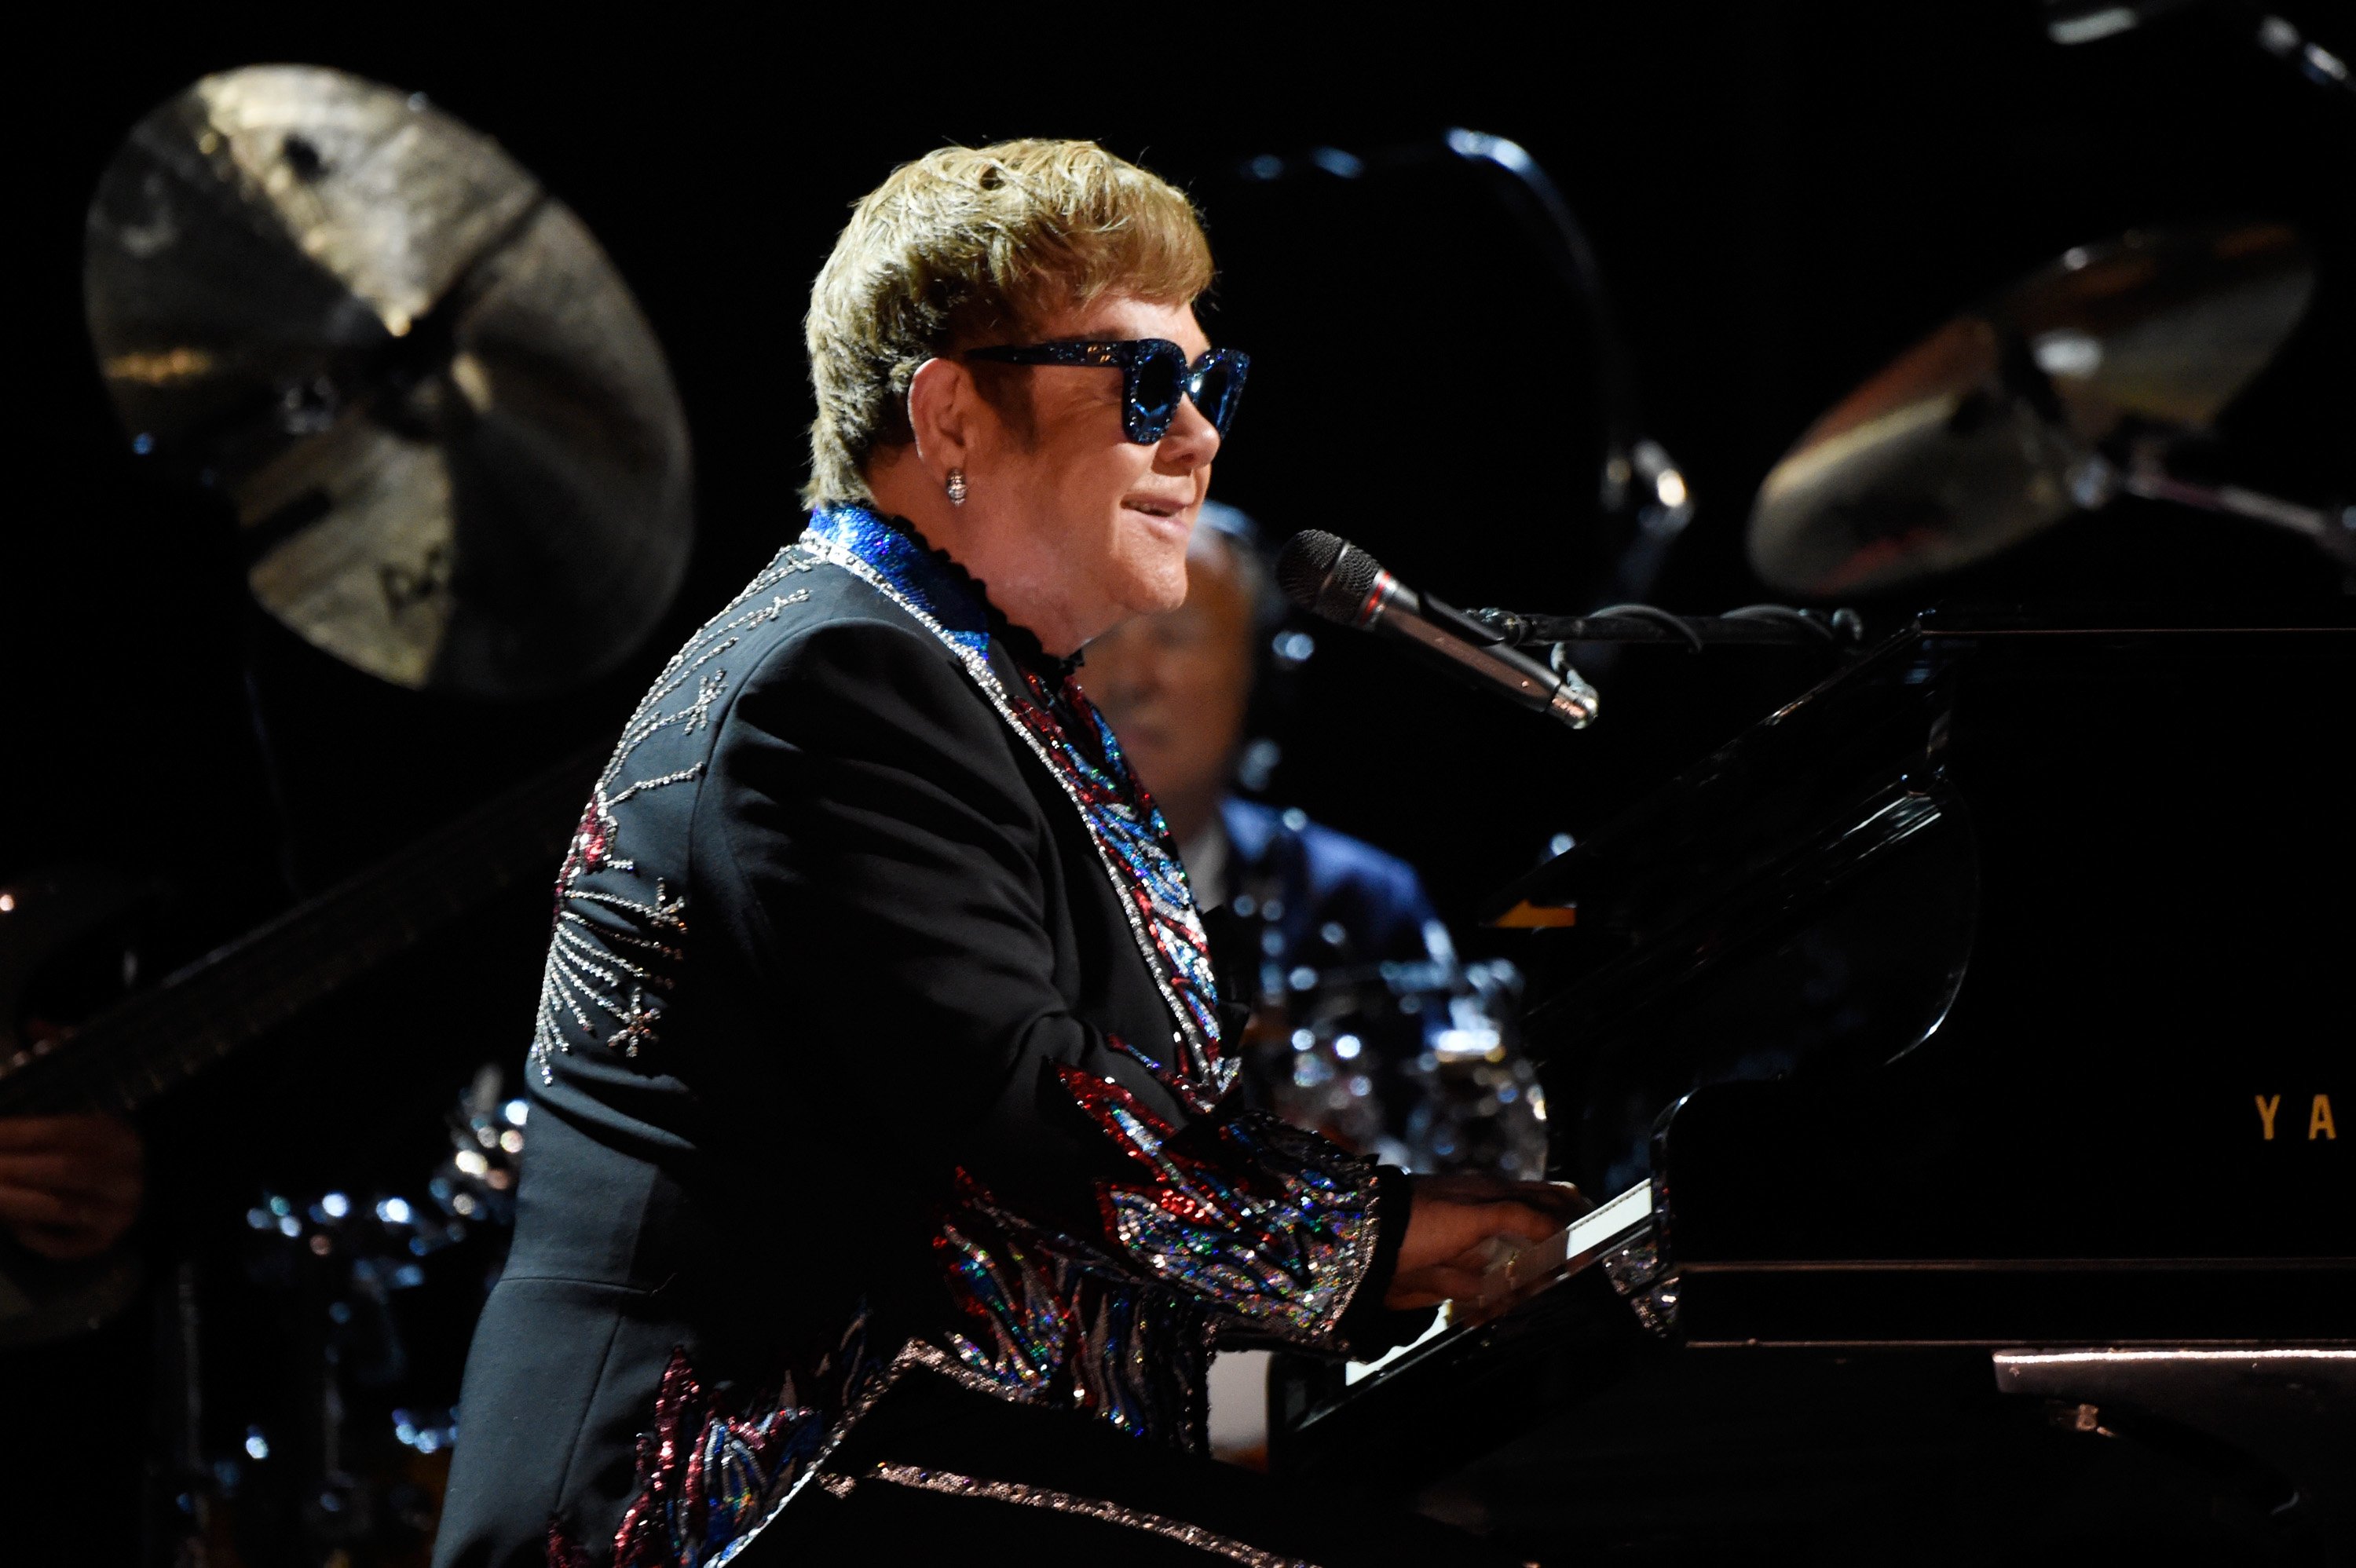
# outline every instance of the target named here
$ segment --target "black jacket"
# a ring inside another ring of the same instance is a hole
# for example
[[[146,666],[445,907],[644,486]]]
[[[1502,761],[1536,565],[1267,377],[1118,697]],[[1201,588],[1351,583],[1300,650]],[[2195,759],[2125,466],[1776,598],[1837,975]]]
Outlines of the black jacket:
[[[980,587],[907,532],[857,508],[821,508],[807,532],[680,650],[635,714],[585,815],[558,885],[514,1250],[476,1336],[436,1564],[539,1562],[552,1522],[562,1560],[692,1563],[758,1529],[819,1472],[834,1445],[902,1378],[939,1377],[990,1397],[1070,1411],[1178,1451],[1199,1445],[1203,1367],[1215,1339],[1334,1348],[1394,1337],[1374,1307],[1404,1211],[1404,1186],[1309,1135],[1237,1112],[1201,931],[1160,822],[1063,667],[993,613]]]

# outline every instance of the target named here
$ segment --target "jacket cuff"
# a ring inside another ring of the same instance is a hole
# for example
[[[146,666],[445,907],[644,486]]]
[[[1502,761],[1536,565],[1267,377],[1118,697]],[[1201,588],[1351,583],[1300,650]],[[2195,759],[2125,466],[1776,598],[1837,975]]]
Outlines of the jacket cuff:
[[[1399,1168],[1385,1165],[1376,1167],[1374,1216],[1376,1235],[1374,1253],[1350,1304],[1336,1325],[1336,1338],[1351,1358],[1370,1360],[1392,1349],[1413,1341],[1430,1328],[1439,1307],[1388,1310],[1381,1305],[1396,1275],[1400,1253],[1412,1214],[1414,1177]]]

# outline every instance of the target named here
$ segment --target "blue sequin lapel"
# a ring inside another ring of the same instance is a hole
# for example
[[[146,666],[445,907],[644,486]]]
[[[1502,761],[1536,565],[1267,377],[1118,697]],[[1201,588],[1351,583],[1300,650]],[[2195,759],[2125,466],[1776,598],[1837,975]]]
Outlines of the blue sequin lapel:
[[[1224,1051],[1208,944],[1166,825],[1149,796],[1130,773],[1111,731],[1068,677],[1057,690],[1026,669],[1020,689],[1004,680],[990,660],[990,613],[971,587],[909,536],[862,507],[836,506],[813,511],[802,548],[860,576],[905,611],[952,650],[983,697],[1049,771],[1083,820],[1173,1021],[1169,1051],[1151,1051],[1127,1040],[1117,1042],[1201,1114],[1215,1106],[1234,1083],[1238,1064]]]

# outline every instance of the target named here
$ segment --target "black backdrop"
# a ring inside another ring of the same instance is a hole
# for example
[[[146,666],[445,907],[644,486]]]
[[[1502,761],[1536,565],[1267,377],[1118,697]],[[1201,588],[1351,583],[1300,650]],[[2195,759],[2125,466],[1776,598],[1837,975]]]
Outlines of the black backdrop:
[[[454,13],[82,27],[31,70],[14,183],[15,496],[0,535],[12,723],[0,873],[68,858],[139,861],[204,880],[214,933],[398,845],[534,762],[610,729],[668,647],[792,530],[808,407],[798,327],[806,288],[848,205],[894,164],[941,142],[1029,133],[1090,135],[1183,181],[1204,206],[1223,265],[1211,331],[1257,356],[1252,395],[1215,488],[1282,534],[1313,525],[1359,539],[1408,580],[1458,602],[1568,612],[1598,599],[1591,344],[1526,229],[1463,169],[1257,187],[1234,174],[1252,153],[1395,145],[1461,123],[1515,137],[1550,169],[1590,229],[1617,299],[1649,425],[1683,464],[1700,506],[1655,597],[1701,613],[1765,596],[1741,563],[1740,533],[1758,479],[1814,415],[1938,320],[2071,246],[2138,224],[2263,214],[2303,225],[2322,252],[2323,283],[2307,327],[2230,422],[2242,472],[2301,495],[2348,485],[2356,116],[2218,24],[2188,15],[2093,48],[2049,45],[2033,5],[1655,6],[1272,31],[1239,13],[1115,32],[1082,16],[776,19],[755,31],[683,14],[633,12],[626,28],[545,28]],[[130,122],[201,72],[269,59],[327,62],[417,91],[504,142],[601,236],[667,344],[696,439],[700,525],[691,578],[668,624],[610,680],[558,701],[499,707],[396,692],[329,665],[245,605],[219,517],[138,473],[102,400],[78,306],[80,210]],[[1456,915],[1566,830],[1581,832],[1821,671],[1809,656],[1641,652],[1609,670],[1602,722],[1575,736],[1447,686],[1335,632],[1309,667],[1273,795],[1412,857]],[[2074,597],[2332,592],[2335,576],[2256,530],[2126,506],[1922,596]],[[274,755],[265,763],[251,737],[259,710]]]
[[[157,874],[178,891],[154,939],[161,960],[188,955],[376,858],[556,753],[610,732],[668,649],[794,530],[808,404],[798,329],[807,287],[849,205],[894,164],[948,140],[1089,135],[1183,182],[1202,203],[1223,265],[1210,330],[1256,355],[1254,387],[1215,489],[1282,533],[1315,525],[1360,539],[1409,581],[1459,603],[1570,612],[1597,603],[1592,346],[1526,229],[1462,173],[1255,187],[1233,174],[1254,153],[1388,146],[1463,124],[1518,139],[1553,173],[1590,231],[1617,299],[1650,429],[1679,457],[1700,505],[1654,597],[1700,613],[1764,597],[1741,563],[1740,534],[1758,480],[1814,416],[1940,319],[2067,249],[2138,225],[2254,214],[2301,224],[2319,250],[2323,281],[2308,324],[2227,422],[2239,472],[2297,496],[2352,490],[2356,116],[2198,13],[2081,50],[2050,46],[2034,5],[1965,0],[1836,7],[1761,4],[1438,9],[1376,27],[1356,12],[1280,28],[1236,6],[1114,27],[1095,12],[773,12],[738,24],[660,6],[539,27],[474,13],[337,9],[274,18],[78,23],[20,46],[11,177],[9,366],[18,389],[0,550],[6,702],[0,877],[70,859]],[[420,91],[503,142],[600,235],[667,345],[696,440],[700,525],[691,576],[667,625],[608,680],[557,701],[509,707],[427,698],[379,686],[314,654],[247,605],[222,518],[137,470],[99,388],[79,306],[81,213],[99,172],[136,117],[204,72],[271,59],[327,63]],[[1307,668],[1272,795],[1414,859],[1451,917],[1529,865],[1552,834],[1582,832],[1823,672],[1815,656],[1634,651],[1600,677],[1604,719],[1575,735],[1430,677],[1336,632]],[[521,1056],[546,912],[537,888],[224,1072],[151,1129],[158,1195],[214,1247],[259,1190],[405,1190],[438,1158],[438,1114],[476,1061]],[[2345,592],[2335,573],[2254,529],[2123,506],[1917,597],[2240,599]],[[265,1408],[273,1385],[303,1396],[268,1311],[216,1308],[211,1333],[247,1323],[247,1343],[214,1348],[209,1452],[235,1451],[243,1420],[301,1425]],[[451,1321],[434,1367],[453,1381],[465,1323]],[[2286,12],[2329,27],[2331,4],[2285,0]],[[1867,605],[1885,624],[1915,603]]]

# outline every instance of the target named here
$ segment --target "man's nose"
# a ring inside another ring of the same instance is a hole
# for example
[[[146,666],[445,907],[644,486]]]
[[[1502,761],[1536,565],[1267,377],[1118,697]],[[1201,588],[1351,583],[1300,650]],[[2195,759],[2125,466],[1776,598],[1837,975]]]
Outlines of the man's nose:
[[[1223,443],[1218,430],[1189,398],[1181,398],[1177,411],[1157,448],[1153,465],[1161,472],[1179,474],[1189,473],[1211,464]]]

